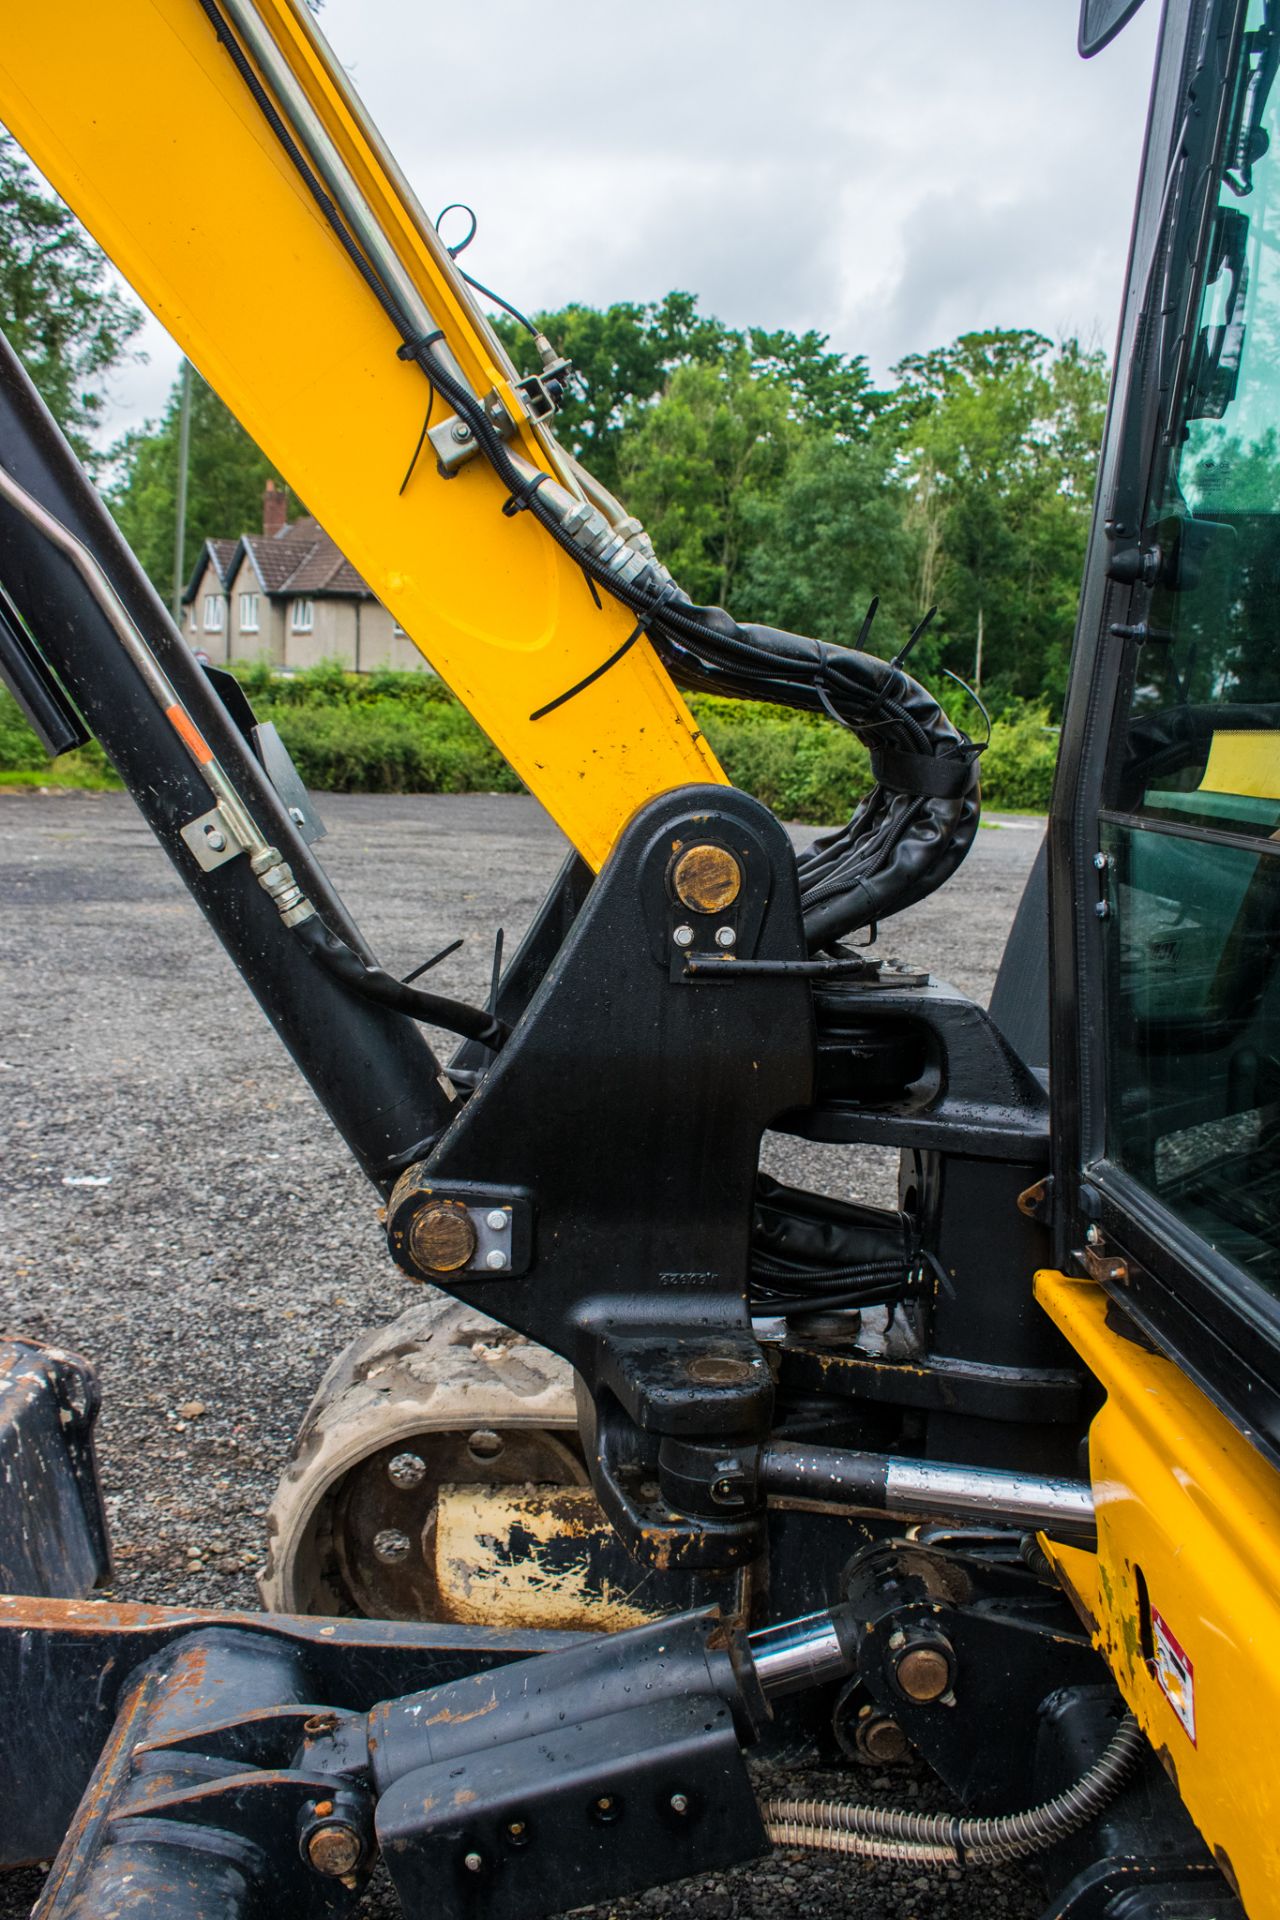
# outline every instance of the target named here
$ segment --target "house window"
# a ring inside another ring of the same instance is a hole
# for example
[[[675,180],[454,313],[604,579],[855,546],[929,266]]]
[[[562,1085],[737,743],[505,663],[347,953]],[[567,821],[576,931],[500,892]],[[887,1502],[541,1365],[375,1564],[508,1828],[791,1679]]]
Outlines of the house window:
[[[312,632],[314,621],[314,608],[313,601],[309,599],[296,599],[292,602],[291,621],[291,631],[298,633]]]
[[[204,611],[203,626],[205,632],[221,632],[224,626],[225,612],[225,603],[223,597],[217,594],[206,594],[204,601]]]
[[[198,629],[198,617],[197,608],[194,600],[190,603],[189,614],[190,628],[194,631]]]
[[[246,592],[239,595],[239,618],[241,633],[255,633],[259,631],[259,594]]]

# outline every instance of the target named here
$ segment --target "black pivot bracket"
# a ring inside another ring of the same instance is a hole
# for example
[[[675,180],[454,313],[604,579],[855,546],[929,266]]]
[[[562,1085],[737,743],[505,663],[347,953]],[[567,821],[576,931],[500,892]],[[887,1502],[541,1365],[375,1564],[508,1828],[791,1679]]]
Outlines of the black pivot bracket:
[[[629,822],[505,1047],[429,1158],[408,1169],[392,1196],[387,1219],[392,1255],[413,1278],[429,1280],[569,1358],[584,1384],[583,1426],[598,1495],[634,1554],[650,1563],[723,1570],[752,1560],[763,1544],[763,1503],[692,1521],[672,1509],[659,1487],[658,1455],[663,1435],[709,1442],[709,1459],[768,1434],[773,1380],[751,1328],[746,1294],[760,1134],[778,1115],[811,1099],[815,1053],[810,981],[791,973],[689,976],[691,955],[793,963],[807,957],[791,844],[764,806],[731,788],[687,788],[647,803]],[[479,1269],[461,1214],[477,1219],[479,1195],[496,1208],[507,1198],[522,1237],[514,1265]]]

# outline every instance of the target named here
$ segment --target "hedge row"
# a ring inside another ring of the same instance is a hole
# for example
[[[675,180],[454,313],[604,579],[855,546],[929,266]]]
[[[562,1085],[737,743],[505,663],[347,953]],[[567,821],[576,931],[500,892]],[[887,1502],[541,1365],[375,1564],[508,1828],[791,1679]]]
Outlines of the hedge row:
[[[446,792],[519,791],[521,783],[440,679],[420,672],[345,673],[336,665],[326,664],[288,678],[257,664],[237,671],[260,719],[274,720],[307,786],[318,791]],[[763,799],[781,818],[823,824],[843,820],[871,783],[868,753],[854,737],[823,718],[711,696],[695,696],[690,703],[710,745],[733,783]],[[984,800],[989,807],[1042,811],[1048,804],[1057,740],[1042,711],[1025,708],[996,721],[983,763]],[[114,786],[119,784],[96,743],[49,764],[10,696],[0,688],[0,785]]]

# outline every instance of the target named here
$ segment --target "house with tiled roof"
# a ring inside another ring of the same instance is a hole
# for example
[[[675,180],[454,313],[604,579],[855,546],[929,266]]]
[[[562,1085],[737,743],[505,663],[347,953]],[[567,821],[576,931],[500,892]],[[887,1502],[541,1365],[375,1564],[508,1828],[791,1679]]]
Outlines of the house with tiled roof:
[[[308,515],[289,522],[286,493],[269,480],[265,489],[262,533],[242,535],[238,540],[207,540],[183,597],[188,641],[216,664],[265,658],[278,668],[301,669],[325,660],[338,660],[348,669],[363,672],[385,667],[422,668],[427,663],[327,533]]]

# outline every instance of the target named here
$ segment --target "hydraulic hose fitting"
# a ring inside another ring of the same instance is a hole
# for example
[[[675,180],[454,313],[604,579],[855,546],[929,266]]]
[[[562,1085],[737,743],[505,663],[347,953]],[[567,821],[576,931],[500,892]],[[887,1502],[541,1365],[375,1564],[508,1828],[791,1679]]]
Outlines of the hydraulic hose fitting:
[[[277,848],[269,846],[251,858],[250,866],[263,889],[276,905],[285,926],[292,928],[314,917],[315,909],[295,879],[291,868]]]

